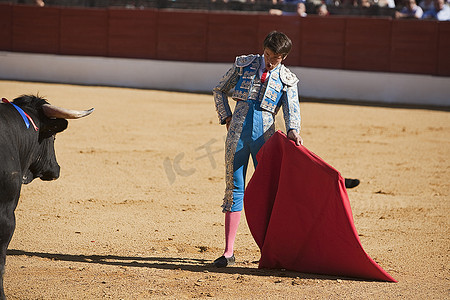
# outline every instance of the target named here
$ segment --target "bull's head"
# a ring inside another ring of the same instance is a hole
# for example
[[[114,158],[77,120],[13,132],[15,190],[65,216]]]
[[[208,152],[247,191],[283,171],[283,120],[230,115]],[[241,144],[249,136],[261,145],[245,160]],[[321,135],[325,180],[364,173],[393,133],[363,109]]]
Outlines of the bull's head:
[[[39,131],[38,146],[34,154],[31,159],[31,163],[29,167],[23,175],[23,183],[25,184],[30,183],[33,179],[38,178],[42,180],[54,180],[59,177],[60,167],[57,162],[54,147],[55,134],[64,131],[68,125],[67,119],[76,119],[84,117],[92,113],[94,109],[78,111],[79,110],[71,110],[62,108],[48,104],[44,99],[32,96],[22,96],[22,97],[14,100],[14,103],[19,102],[21,98],[28,97],[34,98],[33,104],[39,103],[37,109],[39,117]]]

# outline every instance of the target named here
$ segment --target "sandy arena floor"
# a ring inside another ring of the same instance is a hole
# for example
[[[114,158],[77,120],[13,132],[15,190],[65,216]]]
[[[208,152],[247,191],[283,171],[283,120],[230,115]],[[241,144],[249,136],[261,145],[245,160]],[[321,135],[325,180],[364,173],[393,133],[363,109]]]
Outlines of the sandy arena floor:
[[[258,270],[259,251],[243,217],[236,243],[237,265],[224,269],[215,269],[208,264],[220,255],[223,248],[223,215],[220,208],[224,187],[223,147],[226,128],[219,126],[211,95],[205,95],[133,89],[0,81],[0,96],[12,99],[22,94],[37,93],[56,105],[74,109],[96,108],[95,112],[87,118],[71,121],[67,130],[56,137],[56,152],[61,169],[61,178],[53,182],[35,181],[22,188],[22,194],[16,213],[17,227],[9,248],[5,278],[5,290],[9,299],[141,299],[155,298],[181,299],[198,298],[243,299],[450,299],[450,293],[450,216],[450,112],[441,111],[311,103],[301,103],[304,145],[341,172],[342,176],[362,179],[360,186],[348,191],[355,224],[365,251],[399,283],[375,282],[278,270]]]

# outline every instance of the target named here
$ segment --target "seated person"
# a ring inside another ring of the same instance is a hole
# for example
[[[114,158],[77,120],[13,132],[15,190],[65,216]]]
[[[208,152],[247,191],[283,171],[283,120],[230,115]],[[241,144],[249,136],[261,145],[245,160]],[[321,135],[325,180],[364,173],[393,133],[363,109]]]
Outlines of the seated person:
[[[326,4],[322,3],[324,4],[319,5],[316,9],[316,13],[320,16],[325,17],[323,16],[328,16],[329,14],[329,12],[327,8]]]
[[[423,16],[423,11],[421,7],[416,4],[415,0],[404,0],[404,4],[403,8],[395,13],[395,17],[398,18],[404,18],[419,19]]]
[[[296,4],[296,11],[294,12],[290,12],[284,11],[280,9],[270,9],[269,12],[272,15],[298,15],[302,17],[306,17],[307,16],[305,2],[307,1],[303,0],[299,0],[291,1],[293,0],[289,1],[285,1],[285,3]]]
[[[423,14],[422,19],[432,19],[440,21],[450,21],[450,7],[447,5],[445,0],[434,0],[434,7]]]

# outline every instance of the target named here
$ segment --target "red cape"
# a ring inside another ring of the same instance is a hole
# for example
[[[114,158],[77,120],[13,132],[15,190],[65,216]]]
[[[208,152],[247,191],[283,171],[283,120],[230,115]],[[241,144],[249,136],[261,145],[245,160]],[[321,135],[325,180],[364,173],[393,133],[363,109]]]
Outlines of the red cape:
[[[303,146],[297,146],[282,133],[278,131],[266,142],[257,155],[258,165],[245,191],[244,202],[248,225],[253,236],[261,251],[260,268],[281,268],[302,272],[397,282],[369,257],[362,247],[355,227],[344,181],[339,172]]]

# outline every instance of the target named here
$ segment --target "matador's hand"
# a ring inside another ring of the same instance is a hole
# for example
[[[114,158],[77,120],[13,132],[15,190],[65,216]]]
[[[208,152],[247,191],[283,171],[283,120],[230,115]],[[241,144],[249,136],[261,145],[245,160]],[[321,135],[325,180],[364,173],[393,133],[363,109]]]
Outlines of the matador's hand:
[[[230,126],[230,124],[232,117],[232,116],[228,116],[230,117],[227,117],[225,121],[226,121],[226,126],[227,132]]]
[[[303,140],[300,135],[295,131],[297,130],[292,129],[290,130],[289,131],[287,137],[291,140],[293,140],[297,146],[302,145],[303,145]]]

